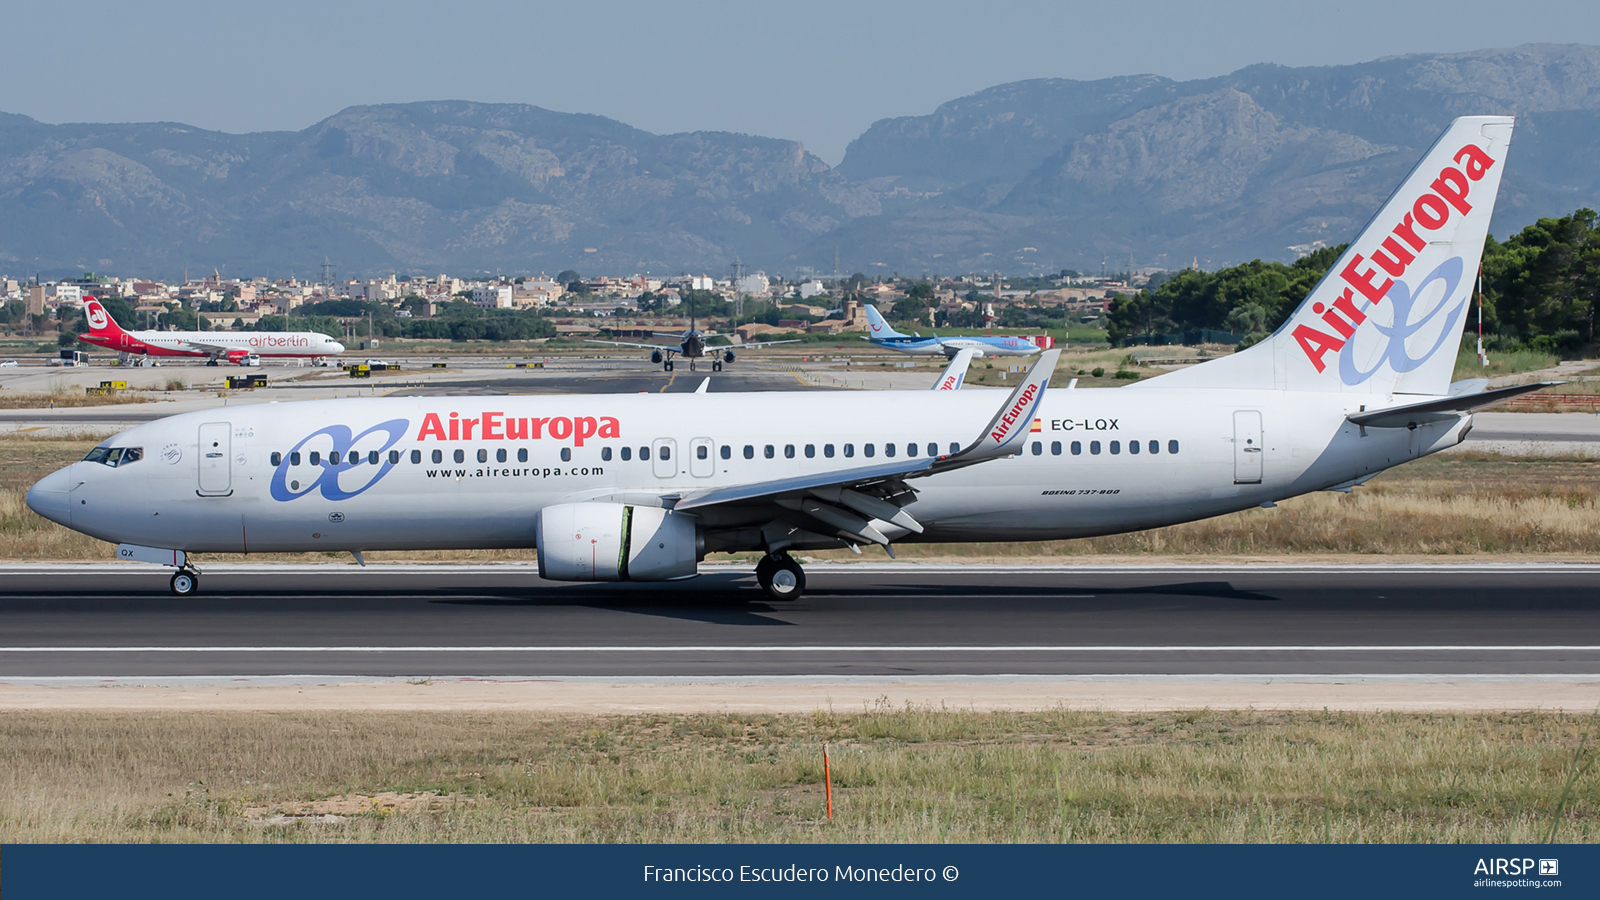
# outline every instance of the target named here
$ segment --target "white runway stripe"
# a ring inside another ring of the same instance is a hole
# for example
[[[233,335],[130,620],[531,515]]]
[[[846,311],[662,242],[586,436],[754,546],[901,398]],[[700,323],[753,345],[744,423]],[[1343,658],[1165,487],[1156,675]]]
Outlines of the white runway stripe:
[[[1600,645],[1129,645],[750,645],[553,645],[378,646],[346,645],[303,646],[22,646],[0,647],[0,654],[51,653],[583,653],[587,652],[626,653],[1031,653],[1183,653],[1363,652],[1600,652]]]

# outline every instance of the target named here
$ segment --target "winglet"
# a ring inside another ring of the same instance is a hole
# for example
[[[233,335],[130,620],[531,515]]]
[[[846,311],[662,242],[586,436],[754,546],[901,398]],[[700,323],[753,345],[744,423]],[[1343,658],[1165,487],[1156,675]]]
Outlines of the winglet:
[[[935,391],[952,391],[960,389],[972,360],[977,355],[978,351],[970,348],[958,351],[952,358],[950,362],[935,384],[931,389]]]
[[[973,443],[956,454],[941,460],[945,465],[934,468],[944,468],[951,464],[963,465],[1016,454],[1027,439],[1029,429],[1060,355],[1060,349],[1052,349],[1044,352],[1024,379],[1001,406],[980,435]]]

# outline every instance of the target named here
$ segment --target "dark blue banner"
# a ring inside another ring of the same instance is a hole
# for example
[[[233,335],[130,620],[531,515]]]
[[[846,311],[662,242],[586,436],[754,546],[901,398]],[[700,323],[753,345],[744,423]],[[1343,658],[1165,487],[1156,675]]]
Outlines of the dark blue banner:
[[[573,895],[578,896],[909,896],[952,897],[1033,896],[1381,898],[1527,896],[1529,892],[1557,891],[1556,896],[1596,896],[1600,889],[1600,850],[1593,846],[1045,846],[815,846],[415,846],[290,845],[164,846],[7,845],[0,852],[0,886],[7,900],[69,900],[73,898],[272,898],[337,895],[412,898]]]

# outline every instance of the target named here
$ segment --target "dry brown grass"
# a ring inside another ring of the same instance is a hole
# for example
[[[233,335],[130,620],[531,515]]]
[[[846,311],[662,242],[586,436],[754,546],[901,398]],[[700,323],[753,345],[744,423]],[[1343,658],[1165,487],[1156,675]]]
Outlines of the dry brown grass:
[[[154,402],[157,398],[138,392],[126,391],[97,395],[87,395],[80,393],[57,392],[45,393],[22,393],[0,390],[0,409],[35,409],[95,407],[109,405],[136,404]]]
[[[1494,454],[1454,453],[1429,457],[1388,472],[1349,494],[1318,493],[1286,501],[1274,509],[1255,509],[1198,522],[1130,534],[1068,541],[953,544],[899,544],[896,555],[910,559],[1076,560],[1191,557],[1204,559],[1344,555],[1412,557],[1478,557],[1589,558],[1600,552],[1600,460],[1502,457]],[[0,436],[0,560],[110,559],[112,547],[36,517],[23,505],[22,494],[37,478],[85,454],[99,438]],[[366,556],[370,561],[530,561],[532,550],[463,551],[374,552]],[[344,553],[249,556],[256,561],[349,559]],[[813,553],[818,559],[858,559],[846,550]],[[718,554],[713,560],[750,556]],[[218,555],[207,560],[245,559]]]
[[[984,713],[885,706],[846,714],[559,717],[502,713],[171,713],[11,712],[0,723],[0,841],[863,842],[1530,842],[1547,835],[1584,733],[1594,745],[1594,717],[1533,713],[1435,715],[1230,712],[1123,714],[1082,712]],[[1557,835],[1565,843],[1599,837],[1600,790],[1593,769],[1572,787]],[[820,748],[831,743],[836,819],[823,818]]]

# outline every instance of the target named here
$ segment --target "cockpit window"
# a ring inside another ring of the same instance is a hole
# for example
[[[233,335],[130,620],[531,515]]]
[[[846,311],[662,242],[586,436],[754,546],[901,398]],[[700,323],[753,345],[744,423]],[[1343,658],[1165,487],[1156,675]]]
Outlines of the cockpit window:
[[[94,448],[85,456],[84,461],[98,463],[112,467],[134,463],[142,459],[142,448],[133,447],[127,448],[102,446]]]

